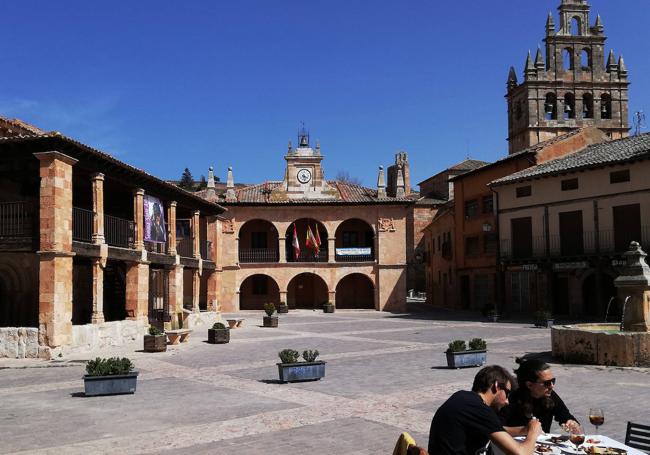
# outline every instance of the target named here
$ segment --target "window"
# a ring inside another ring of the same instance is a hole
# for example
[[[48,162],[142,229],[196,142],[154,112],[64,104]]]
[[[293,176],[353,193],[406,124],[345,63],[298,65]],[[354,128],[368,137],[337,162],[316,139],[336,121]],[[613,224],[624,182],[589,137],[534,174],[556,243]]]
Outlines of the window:
[[[480,254],[480,239],[476,235],[471,237],[465,237],[465,252],[466,256],[476,256]]]
[[[529,185],[527,186],[517,187],[516,190],[516,197],[518,198],[527,197],[531,196],[532,192],[531,186]]]
[[[466,201],[465,204],[465,217],[468,218],[473,218],[477,216],[478,212],[478,202],[475,198],[474,200]]]
[[[581,20],[579,16],[574,16],[571,21],[570,28],[570,34],[575,36],[579,36],[583,34],[582,33]]]
[[[629,204],[631,205],[615,206],[613,208],[614,240],[615,253],[621,254],[627,250],[631,241],[642,242],[641,230],[641,223],[640,204]]]
[[[492,255],[496,254],[497,250],[498,234],[492,233],[485,233],[484,236],[484,253],[488,255]]]
[[[358,246],[358,233],[356,232],[345,231],[344,233],[343,231],[343,239],[342,237],[343,248],[359,247]]]
[[[482,212],[485,214],[492,214],[494,209],[493,204],[493,198],[492,194],[487,196],[482,197]]]
[[[512,252],[513,257],[519,259],[532,257],[533,253],[532,224],[532,217],[526,217],[524,218],[511,219]]]
[[[254,249],[266,249],[267,247],[267,233],[265,232],[252,232],[251,235],[251,247]]]
[[[583,118],[592,118],[594,117],[593,110],[593,96],[589,93],[585,93],[583,96]]]
[[[612,117],[612,107],[611,98],[609,94],[603,94],[601,97],[601,119],[611,119]]]
[[[565,71],[572,70],[573,70],[574,66],[573,61],[573,50],[570,48],[565,48],[563,51],[563,67]]]
[[[579,185],[578,182],[578,178],[571,178],[573,179],[569,179],[563,180],[561,182],[561,190],[564,191],[574,190],[578,189]]]
[[[256,275],[252,277],[252,291],[253,295],[267,295],[267,277],[263,275]]]
[[[564,97],[564,105],[565,103],[564,112],[564,119],[575,119],[575,96],[571,93],[566,93]]]
[[[621,183],[630,181],[630,176],[629,171],[627,168],[626,170],[616,171],[610,172],[610,184]]]
[[[559,222],[560,244],[561,255],[566,256],[580,255],[584,253],[584,239],[582,217],[582,211],[573,211],[569,212],[563,212],[559,213]]]
[[[592,64],[591,53],[589,49],[585,48],[582,52],[581,55],[581,68],[583,71],[587,71],[591,70]]]
[[[547,93],[545,99],[544,110],[545,108],[545,116],[546,120],[552,120],[557,119],[557,96],[553,93]]]

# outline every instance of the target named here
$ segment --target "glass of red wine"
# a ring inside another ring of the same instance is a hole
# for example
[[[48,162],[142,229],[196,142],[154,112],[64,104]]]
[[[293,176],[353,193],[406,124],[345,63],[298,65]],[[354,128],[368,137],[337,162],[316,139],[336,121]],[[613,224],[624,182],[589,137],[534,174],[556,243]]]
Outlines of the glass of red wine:
[[[598,433],[598,427],[604,423],[604,413],[602,409],[600,408],[590,408],[589,413],[589,417],[590,423],[596,427],[596,433]]]
[[[582,433],[571,433],[570,438],[569,437],[570,442],[574,444],[576,448],[576,450],[578,450],[585,440],[585,435]]]

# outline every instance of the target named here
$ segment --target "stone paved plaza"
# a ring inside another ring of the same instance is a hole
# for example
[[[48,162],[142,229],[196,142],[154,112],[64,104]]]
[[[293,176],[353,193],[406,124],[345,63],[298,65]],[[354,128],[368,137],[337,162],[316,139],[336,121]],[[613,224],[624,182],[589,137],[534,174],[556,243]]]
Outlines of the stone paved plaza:
[[[170,347],[167,353],[150,354],[139,352],[143,345],[119,347],[109,352],[70,356],[53,362],[0,360],[0,453],[77,454],[113,453],[128,454],[288,454],[333,455],[390,454],[400,431],[408,431],[426,448],[430,421],[437,406],[455,390],[469,388],[477,369],[447,370],[443,351],[450,339],[480,337],[488,339],[488,362],[513,368],[515,355],[550,352],[550,331],[522,323],[490,323],[431,314],[396,315],[369,311],[340,311],[332,315],[304,310],[281,315],[279,329],[261,328],[262,312],[237,314],[247,319],[242,328],[231,331],[231,342],[226,345],[207,345],[207,327],[197,327],[189,343]],[[627,420],[650,424],[650,369],[628,369],[554,364],[558,391],[589,433],[593,431],[585,416],[590,405],[604,407],[606,418],[601,433],[623,441]],[[83,361],[95,355],[129,355],[140,372],[137,392],[133,395],[87,398],[83,396]],[[286,384],[277,383],[277,352],[284,348],[320,350],[322,359],[327,361],[326,376],[322,381]]]

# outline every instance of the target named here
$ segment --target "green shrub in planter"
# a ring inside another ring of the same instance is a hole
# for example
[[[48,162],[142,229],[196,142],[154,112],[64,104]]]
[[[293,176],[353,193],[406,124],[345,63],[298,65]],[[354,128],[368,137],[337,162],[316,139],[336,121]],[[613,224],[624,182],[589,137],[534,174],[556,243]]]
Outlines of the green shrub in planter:
[[[84,387],[86,396],[91,396],[121,394],[131,394],[135,392],[137,380],[138,372],[134,371],[134,366],[130,359],[114,357],[105,359],[99,358],[89,361],[86,365],[86,374],[84,377]]]
[[[223,323],[219,322],[215,322],[210,330],[208,328],[208,343],[213,344],[224,344],[229,343],[230,339],[230,329],[226,327]]]
[[[219,322],[217,322],[213,324],[212,329],[215,330],[222,330],[226,329],[226,327],[223,323]]]
[[[149,335],[154,336],[159,336],[164,334],[158,329],[158,328],[154,326],[150,326],[148,330]]]
[[[148,330],[148,334],[144,335],[144,352],[165,352],[167,349],[167,339],[166,335],[162,332],[155,326],[150,326]]]
[[[469,350],[472,351],[486,350],[487,346],[487,345],[486,341],[480,338],[474,338],[469,341]]]
[[[90,360],[86,365],[86,372],[87,376],[99,376],[120,375],[124,375],[132,372],[134,368],[134,364],[127,357],[121,358],[115,357],[103,359],[98,357],[94,360]]]
[[[278,354],[282,363],[297,363],[298,359],[300,355],[299,352],[292,349],[285,349],[281,351]]]
[[[461,352],[466,350],[466,342],[463,340],[455,340],[449,343],[447,352]]]
[[[319,351],[317,350],[304,350],[302,356],[305,362],[315,362],[317,357],[319,356]]]
[[[276,310],[274,303],[267,303],[265,304],[264,305],[264,310],[266,313],[268,317],[272,317]]]

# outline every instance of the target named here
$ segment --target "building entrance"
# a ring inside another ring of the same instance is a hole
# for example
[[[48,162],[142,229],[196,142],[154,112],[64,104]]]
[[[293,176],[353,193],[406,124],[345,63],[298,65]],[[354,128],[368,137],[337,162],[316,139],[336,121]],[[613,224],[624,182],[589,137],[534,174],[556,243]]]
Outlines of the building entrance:
[[[336,308],[363,309],[375,309],[374,298],[374,286],[370,279],[366,276],[360,273],[356,273],[347,276],[340,280],[336,288]]]
[[[320,309],[322,305],[328,301],[328,289],[324,280],[319,276],[313,273],[302,273],[293,278],[290,282],[288,288],[288,300],[287,304],[291,308],[316,309]]]

